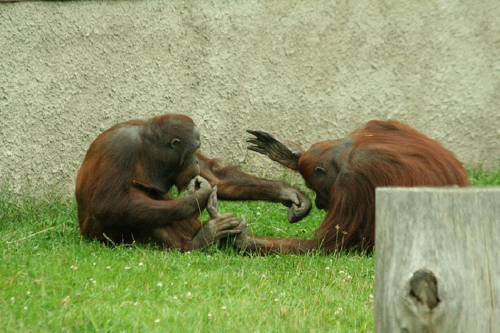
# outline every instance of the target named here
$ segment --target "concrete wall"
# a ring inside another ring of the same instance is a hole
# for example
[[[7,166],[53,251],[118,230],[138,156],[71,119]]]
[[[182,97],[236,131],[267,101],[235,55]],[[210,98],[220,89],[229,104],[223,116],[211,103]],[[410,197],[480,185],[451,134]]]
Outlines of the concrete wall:
[[[441,142],[467,164],[496,169],[500,166],[500,5],[499,0],[469,1],[241,1],[179,1],[27,2],[0,4],[0,181],[9,181],[13,189],[46,190],[58,186],[71,194],[76,173],[86,150],[97,134],[117,122],[170,112],[190,115],[201,128],[204,153],[238,163],[258,174],[267,170],[279,177],[279,172],[265,158],[245,150],[245,128],[264,129],[292,139],[307,147],[318,140],[344,136],[370,119],[398,119],[406,122]]]

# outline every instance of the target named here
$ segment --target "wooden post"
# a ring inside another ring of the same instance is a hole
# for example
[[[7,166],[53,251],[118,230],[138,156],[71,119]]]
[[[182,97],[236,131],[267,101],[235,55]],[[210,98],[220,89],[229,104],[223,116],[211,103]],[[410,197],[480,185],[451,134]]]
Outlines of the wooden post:
[[[436,188],[381,188],[376,190],[376,206],[375,327],[377,332],[458,332],[487,333],[500,332],[500,187]]]

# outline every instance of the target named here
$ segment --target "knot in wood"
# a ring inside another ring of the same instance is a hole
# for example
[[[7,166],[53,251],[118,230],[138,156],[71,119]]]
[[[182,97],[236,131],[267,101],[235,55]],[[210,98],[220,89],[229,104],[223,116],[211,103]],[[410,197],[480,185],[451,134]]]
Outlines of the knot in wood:
[[[410,280],[410,289],[409,296],[417,302],[426,306],[431,310],[435,308],[439,304],[440,300],[438,296],[438,292],[437,279],[434,274],[430,271],[426,270],[418,270],[414,274]]]

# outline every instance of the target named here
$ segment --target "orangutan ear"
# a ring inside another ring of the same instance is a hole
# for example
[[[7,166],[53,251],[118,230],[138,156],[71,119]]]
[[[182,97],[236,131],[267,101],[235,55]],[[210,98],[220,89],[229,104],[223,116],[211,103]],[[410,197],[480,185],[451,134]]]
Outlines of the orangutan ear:
[[[322,167],[319,166],[315,167],[314,171],[320,173],[325,174],[326,172],[326,170]]]
[[[171,147],[173,148],[177,146],[180,142],[180,140],[176,138],[172,140],[170,144]]]

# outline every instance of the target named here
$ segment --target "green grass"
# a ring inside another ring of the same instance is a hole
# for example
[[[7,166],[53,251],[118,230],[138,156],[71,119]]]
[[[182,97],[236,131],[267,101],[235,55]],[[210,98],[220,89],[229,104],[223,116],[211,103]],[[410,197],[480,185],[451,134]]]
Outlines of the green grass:
[[[4,190],[0,196],[0,331],[18,332],[35,331],[221,331],[330,331],[334,332],[373,331],[374,256],[349,253],[274,256],[264,257],[242,256],[228,248],[211,247],[202,252],[184,253],[162,251],[153,246],[140,246],[109,248],[80,238],[76,220],[76,206],[74,201],[54,196],[40,198],[16,197]],[[286,220],[286,208],[280,205],[259,202],[243,203],[220,202],[221,211],[247,215],[250,228],[256,235],[309,238],[324,214],[315,210],[300,224],[290,225]],[[487,173],[478,170],[469,172],[474,185],[500,185],[500,173]]]
[[[471,184],[475,186],[489,186],[493,185],[496,186],[500,186],[500,170],[495,172],[485,172],[481,167],[476,169],[472,169],[468,170],[468,173]]]

